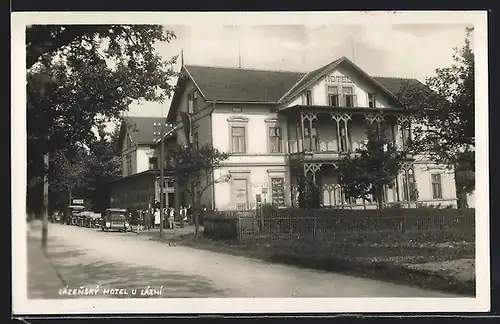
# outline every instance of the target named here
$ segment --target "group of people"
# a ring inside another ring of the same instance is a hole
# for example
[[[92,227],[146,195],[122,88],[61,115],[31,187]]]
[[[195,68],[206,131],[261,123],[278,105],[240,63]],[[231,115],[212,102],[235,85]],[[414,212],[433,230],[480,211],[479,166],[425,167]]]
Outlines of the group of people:
[[[192,224],[192,209],[190,205],[185,207],[181,206],[178,211],[173,207],[168,207],[164,208],[164,222],[168,222],[168,227],[173,230],[176,226],[176,220],[178,220],[181,228],[187,223]],[[138,231],[147,230],[161,226],[160,215],[160,208],[153,208],[150,210],[138,210]]]

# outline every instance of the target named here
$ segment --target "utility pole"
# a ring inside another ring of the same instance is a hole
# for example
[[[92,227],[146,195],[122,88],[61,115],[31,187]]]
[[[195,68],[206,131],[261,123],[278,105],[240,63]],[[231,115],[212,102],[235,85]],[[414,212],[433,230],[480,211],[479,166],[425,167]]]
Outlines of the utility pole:
[[[164,158],[164,139],[166,136],[165,132],[165,128],[166,124],[163,115],[163,101],[161,104],[161,122],[159,123],[160,129],[160,140],[159,138],[160,148],[159,164],[160,172],[160,182],[159,180],[160,186],[160,238],[163,237],[164,223],[164,210],[165,206],[164,193],[164,180],[165,182],[164,169],[165,165]],[[169,135],[171,132],[169,130]]]
[[[43,203],[42,226],[42,247],[45,251],[47,247],[48,233],[48,208],[49,198],[48,200],[49,188],[48,176],[49,168],[49,154],[47,151],[44,155],[44,165],[43,188]]]

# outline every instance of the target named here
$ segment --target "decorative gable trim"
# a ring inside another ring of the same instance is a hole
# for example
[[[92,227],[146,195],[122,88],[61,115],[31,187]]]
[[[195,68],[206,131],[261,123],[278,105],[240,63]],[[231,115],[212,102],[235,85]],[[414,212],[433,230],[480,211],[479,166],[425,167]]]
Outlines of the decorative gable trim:
[[[398,102],[399,102],[398,98],[393,93],[383,86],[377,81],[345,56],[340,59],[331,63],[334,63],[318,75],[305,84],[290,92],[288,98],[282,97],[282,100],[288,101],[296,96],[306,89],[310,88],[314,84],[331,72],[341,64],[345,62],[351,67],[353,68],[370,82],[380,89],[387,95]]]
[[[186,66],[183,66],[184,71],[186,72],[191,80],[194,84],[197,89],[200,93],[205,101],[207,101],[207,99],[205,95],[201,89],[198,85],[195,79],[194,79],[189,71]]]

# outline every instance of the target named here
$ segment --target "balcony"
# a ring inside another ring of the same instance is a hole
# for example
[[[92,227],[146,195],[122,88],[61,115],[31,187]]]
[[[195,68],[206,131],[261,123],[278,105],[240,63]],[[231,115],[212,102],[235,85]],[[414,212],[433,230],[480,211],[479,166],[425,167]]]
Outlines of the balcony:
[[[288,138],[288,146],[289,158],[291,162],[299,161],[304,162],[323,162],[339,160],[361,148],[367,139],[366,131],[368,123],[378,123],[384,121],[390,126],[387,132],[388,138],[393,140],[397,147],[403,149],[408,139],[409,133],[402,130],[400,126],[401,119],[398,115],[333,113],[302,112],[297,119],[292,116],[287,116]]]

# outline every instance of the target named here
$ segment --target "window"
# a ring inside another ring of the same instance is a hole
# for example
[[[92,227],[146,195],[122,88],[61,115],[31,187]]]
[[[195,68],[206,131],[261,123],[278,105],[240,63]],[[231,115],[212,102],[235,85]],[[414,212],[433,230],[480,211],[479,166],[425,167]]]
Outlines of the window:
[[[279,127],[269,127],[269,152],[272,153],[280,153],[282,152],[282,148],[281,131]]]
[[[285,205],[284,200],[284,179],[282,178],[271,178],[271,192],[272,204],[279,206],[283,206]]]
[[[368,107],[371,108],[375,108],[376,106],[376,94],[374,93],[368,93]]]
[[[192,113],[196,113],[198,108],[198,91],[196,90],[192,92],[192,103],[193,101],[192,108]]]
[[[126,156],[126,161],[127,175],[132,175],[132,158],[130,154]]]
[[[317,130],[314,126],[310,129],[309,125],[305,125],[304,128],[304,145],[305,151],[317,151],[318,149],[318,145]]]
[[[402,148],[404,150],[408,149],[410,145],[411,138],[410,131],[409,127],[405,127],[403,125],[400,129],[400,133]]]
[[[442,182],[441,175],[442,174],[433,174],[431,175],[432,183],[432,187],[433,199],[442,199],[442,185],[441,180]]]
[[[355,98],[355,96],[353,92],[353,88],[351,87],[344,87],[342,88],[344,99],[344,103],[346,107],[355,107],[357,104]]]
[[[158,158],[156,157],[152,157],[150,158],[149,159],[149,170],[154,170],[158,169]]]
[[[340,151],[343,152],[347,151],[348,149],[348,144],[347,133],[345,127],[340,127]]]
[[[339,100],[338,87],[336,86],[328,86],[327,90],[328,96],[328,102],[329,106],[337,107],[341,106],[339,104]]]
[[[305,103],[306,105],[310,105],[314,104],[312,102],[312,91],[310,90],[306,90],[305,93]]]
[[[187,97],[188,99],[188,113],[192,114],[193,112],[193,104],[192,93],[188,93]]]
[[[195,133],[193,133],[193,145],[197,150],[199,147],[199,137],[197,132]]]
[[[245,137],[246,137],[245,131],[246,131],[245,127],[237,126],[239,127],[233,126],[231,129],[232,149],[232,153],[246,153],[246,141]]]

